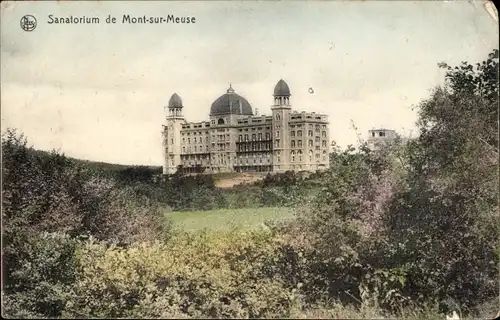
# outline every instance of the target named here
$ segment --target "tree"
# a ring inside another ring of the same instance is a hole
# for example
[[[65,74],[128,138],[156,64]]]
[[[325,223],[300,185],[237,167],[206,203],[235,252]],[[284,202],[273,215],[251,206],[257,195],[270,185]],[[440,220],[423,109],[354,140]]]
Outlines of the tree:
[[[443,63],[439,66],[446,69],[446,85],[442,88],[436,88],[430,98],[419,105],[419,117],[420,137],[409,144],[410,156],[409,163],[408,190],[401,192],[391,211],[390,222],[392,231],[391,240],[399,246],[392,258],[405,266],[412,274],[408,287],[415,298],[433,297],[441,302],[450,301],[454,303],[442,303],[443,310],[459,307],[465,311],[473,311],[476,306],[498,294],[496,279],[498,275],[498,233],[500,229],[500,218],[498,214],[498,49],[489,54],[488,59],[474,66],[466,62],[456,67],[451,67]]]

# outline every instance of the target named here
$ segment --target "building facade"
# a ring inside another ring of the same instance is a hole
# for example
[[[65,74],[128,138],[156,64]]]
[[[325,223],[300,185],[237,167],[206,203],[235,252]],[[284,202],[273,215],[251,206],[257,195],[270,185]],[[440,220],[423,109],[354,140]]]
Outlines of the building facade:
[[[395,130],[380,128],[382,129],[375,129],[369,130],[367,143],[369,148],[373,150],[377,150],[383,147],[391,144],[397,140],[397,134]]]
[[[271,115],[255,115],[250,103],[230,86],[226,93],[215,100],[210,108],[209,121],[196,122],[188,122],[182,113],[184,107],[181,98],[175,93],[171,96],[167,108],[166,123],[163,127],[164,164],[163,169],[164,174],[172,174],[179,170],[187,173],[250,172],[314,171],[327,169],[329,165],[329,126],[328,115],[293,111],[290,101],[290,89],[284,80],[279,80],[274,89],[274,102],[270,107]]]

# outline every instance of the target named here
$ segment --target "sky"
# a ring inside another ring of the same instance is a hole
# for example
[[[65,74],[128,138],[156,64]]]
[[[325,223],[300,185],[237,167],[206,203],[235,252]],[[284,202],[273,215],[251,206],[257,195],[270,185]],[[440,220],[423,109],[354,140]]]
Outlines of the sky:
[[[162,165],[161,133],[166,114],[164,108],[174,91],[181,96],[184,106],[183,112],[188,121],[207,121],[211,103],[226,91],[230,82],[237,93],[245,97],[260,114],[270,114],[273,89],[278,80],[284,79],[290,86],[292,110],[329,114],[330,137],[343,147],[357,143],[358,137],[366,138],[370,129],[382,127],[395,130],[405,136],[416,135],[417,112],[412,107],[430,96],[431,89],[443,83],[444,71],[436,67],[439,62],[456,64],[462,61],[480,62],[498,45],[498,25],[483,7],[483,2],[467,1],[237,1],[178,1],[14,2],[1,3],[1,132],[13,127],[27,136],[30,145],[42,150],[58,150],[71,157],[122,164]],[[195,17],[195,24],[122,24],[122,16],[168,16]],[[100,24],[48,24],[50,14],[56,17],[100,17]],[[28,13],[37,19],[37,28],[27,33],[20,26],[20,19]],[[107,15],[117,18],[117,24],[105,24]]]

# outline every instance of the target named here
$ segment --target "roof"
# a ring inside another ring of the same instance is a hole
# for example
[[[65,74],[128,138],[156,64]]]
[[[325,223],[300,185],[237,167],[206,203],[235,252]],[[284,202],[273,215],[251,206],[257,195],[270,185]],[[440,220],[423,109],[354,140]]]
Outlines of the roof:
[[[280,79],[276,85],[274,89],[274,96],[290,96],[290,90],[286,82],[282,79]]]
[[[214,101],[211,106],[210,115],[236,114],[241,115],[253,115],[252,107],[248,101],[243,97],[235,93],[231,85],[227,91],[227,93],[221,96]]]
[[[180,97],[177,93],[174,93],[169,100],[168,105],[169,108],[181,108],[183,107],[182,103],[182,99]]]

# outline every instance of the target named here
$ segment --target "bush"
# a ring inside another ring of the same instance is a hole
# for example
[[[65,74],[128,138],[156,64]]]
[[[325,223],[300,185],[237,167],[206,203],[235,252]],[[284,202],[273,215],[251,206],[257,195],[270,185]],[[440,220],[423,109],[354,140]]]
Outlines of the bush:
[[[80,263],[79,276],[72,290],[74,300],[67,306],[65,317],[173,317],[182,314],[191,317],[250,317],[287,316],[295,298],[279,279],[267,276],[264,272],[264,262],[270,259],[278,243],[271,233],[235,231],[227,234],[210,235],[205,233],[177,235],[169,244],[136,245],[129,248],[108,247],[97,242],[84,243],[78,253]]]
[[[64,234],[55,233],[32,234],[16,247],[15,260],[15,269],[9,275],[9,281],[4,288],[3,316],[9,318],[22,318],[26,317],[33,318],[47,317],[51,318],[60,317],[69,297],[70,288],[76,279],[77,267],[77,262],[74,254],[77,241]],[[9,252],[8,258],[13,259],[13,253]],[[5,259],[4,263],[13,262]]]

